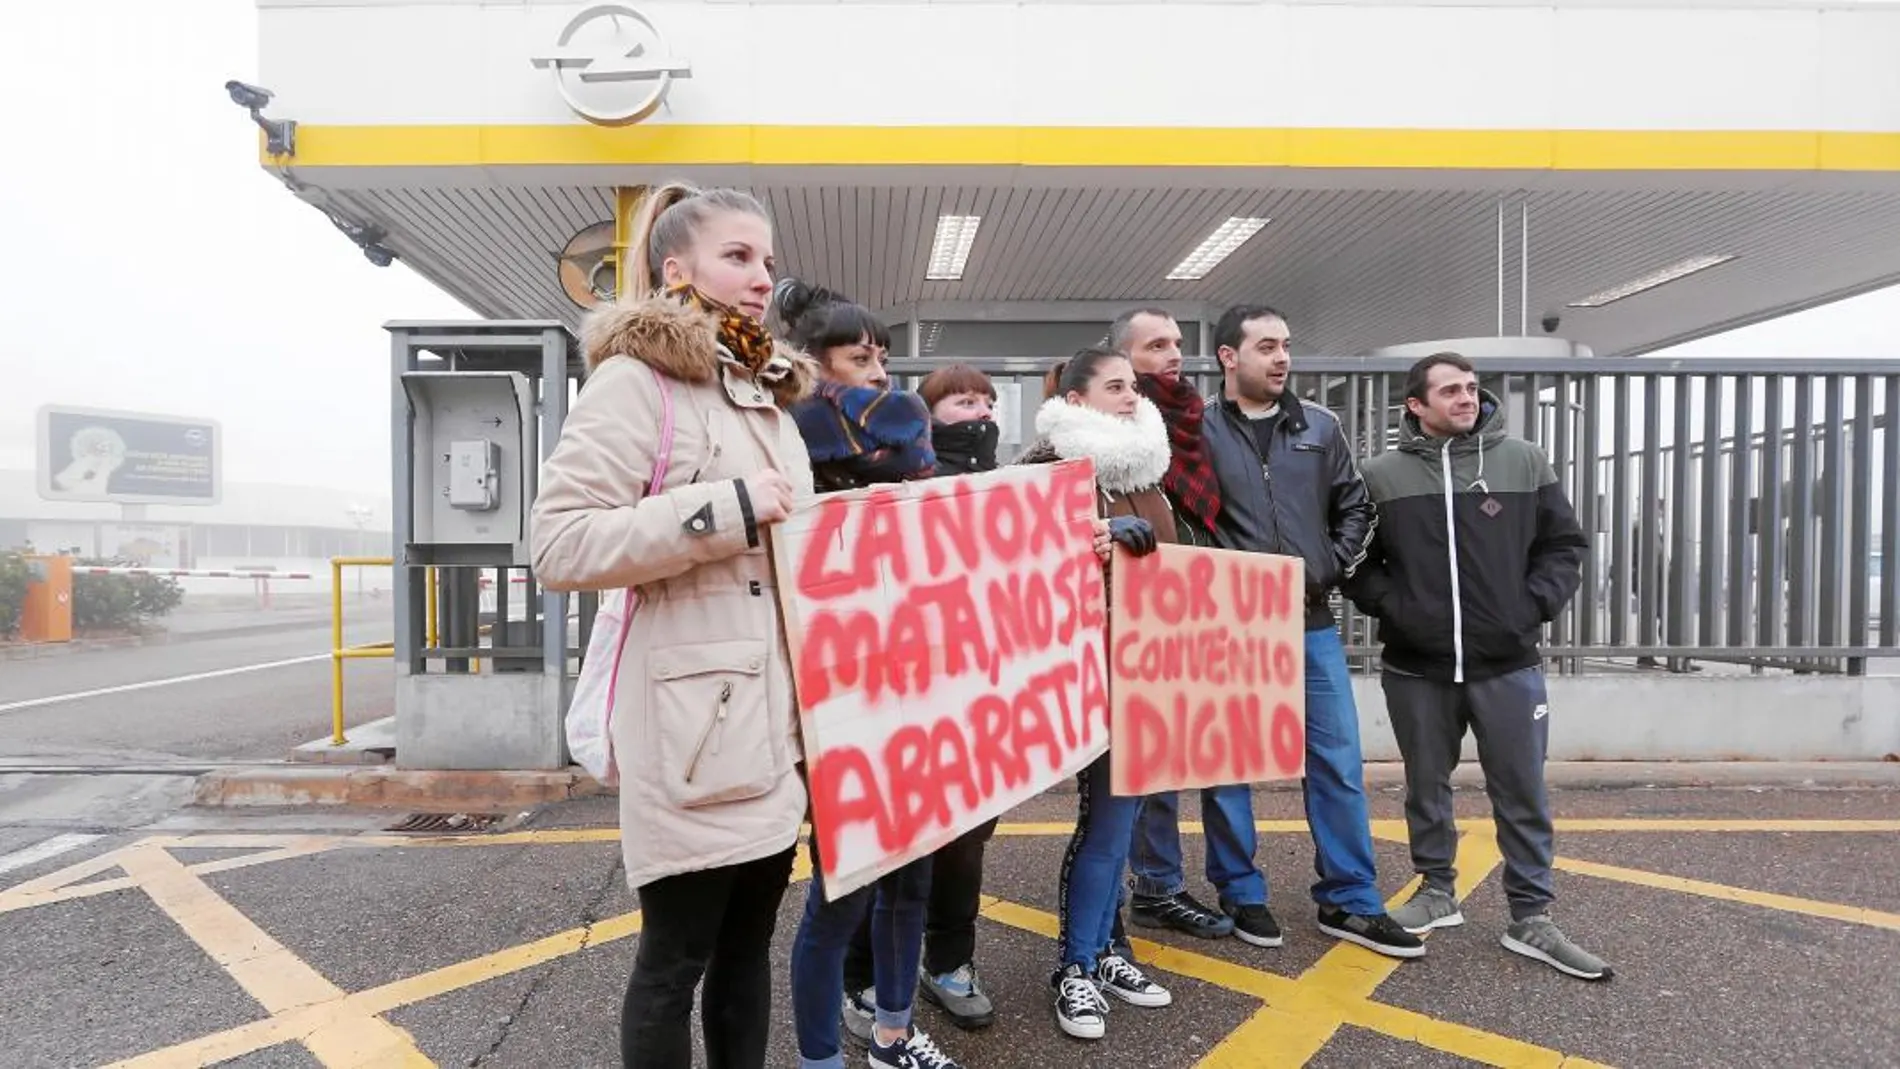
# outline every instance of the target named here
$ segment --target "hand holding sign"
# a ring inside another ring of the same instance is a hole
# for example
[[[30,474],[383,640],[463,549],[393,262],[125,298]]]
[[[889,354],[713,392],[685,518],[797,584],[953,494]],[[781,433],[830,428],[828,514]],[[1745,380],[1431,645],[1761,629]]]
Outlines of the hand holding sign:
[[[790,515],[793,502],[792,484],[776,469],[766,468],[748,477],[744,481],[757,523],[761,526],[780,522]]]
[[[1147,556],[1116,555],[1111,586],[1111,660],[1112,788],[1115,794],[1134,796],[1187,788],[1294,778],[1303,775],[1304,738],[1303,565],[1298,558],[1166,544]]]

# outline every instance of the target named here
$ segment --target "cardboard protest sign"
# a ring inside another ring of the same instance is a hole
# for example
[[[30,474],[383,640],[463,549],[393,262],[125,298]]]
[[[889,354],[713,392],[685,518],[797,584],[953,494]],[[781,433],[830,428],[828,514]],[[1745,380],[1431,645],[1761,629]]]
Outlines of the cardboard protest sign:
[[[1091,546],[1095,498],[1092,464],[1077,461],[829,494],[772,529],[772,543],[809,770],[815,831],[826,893],[834,898],[920,857],[1087,766],[1108,744],[1103,569]]]
[[[1113,561],[1110,604],[1111,783],[1114,794],[1133,796],[1197,787],[1302,777],[1305,734],[1303,562],[1297,558],[1163,543],[1148,556],[1136,557],[1118,550]]]

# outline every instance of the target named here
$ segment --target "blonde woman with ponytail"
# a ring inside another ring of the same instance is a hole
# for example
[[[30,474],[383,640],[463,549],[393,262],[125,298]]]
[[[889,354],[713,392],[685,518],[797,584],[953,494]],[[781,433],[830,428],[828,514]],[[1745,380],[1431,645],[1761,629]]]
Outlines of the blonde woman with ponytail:
[[[799,770],[801,745],[765,530],[813,493],[810,466],[798,429],[785,408],[811,391],[813,362],[773,338],[762,324],[772,290],[773,231],[760,203],[745,192],[672,184],[650,192],[636,221],[620,299],[589,316],[582,333],[588,376],[541,477],[533,524],[535,571],[547,588],[559,591],[640,589],[619,666],[611,734],[620,769],[620,824],[628,884],[639,896],[644,925],[622,1011],[622,1060],[639,1069],[690,1067],[692,997],[702,981],[703,1042],[712,1069],[762,1069],[772,1011],[770,946],[807,800]]]

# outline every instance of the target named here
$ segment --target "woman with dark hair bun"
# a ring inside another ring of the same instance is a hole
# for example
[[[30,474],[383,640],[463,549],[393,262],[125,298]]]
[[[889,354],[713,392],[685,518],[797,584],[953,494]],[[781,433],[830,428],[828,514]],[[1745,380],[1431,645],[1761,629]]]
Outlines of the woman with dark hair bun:
[[[868,1017],[869,1064],[890,1069],[961,1069],[910,1021],[918,984],[933,858],[920,858],[855,891],[827,901],[815,832],[810,842],[813,875],[791,956],[791,989],[800,1069],[843,1069],[841,1035],[845,1006],[865,1000],[861,992],[845,993],[845,960],[850,943],[868,914],[872,939],[870,1004],[853,1015]],[[817,361],[821,376],[817,392],[791,408],[809,452],[817,489],[827,491],[931,477],[936,473],[928,410],[917,394],[890,390],[884,365],[889,333],[870,311],[840,295],[787,278],[774,286],[774,300],[790,336]]]
[[[928,409],[914,393],[890,390],[885,366],[890,340],[888,329],[867,308],[829,290],[786,277],[774,287],[774,300],[791,342],[819,362],[821,380],[816,393],[791,409],[810,453],[817,489],[824,492],[928,477],[936,472]]]

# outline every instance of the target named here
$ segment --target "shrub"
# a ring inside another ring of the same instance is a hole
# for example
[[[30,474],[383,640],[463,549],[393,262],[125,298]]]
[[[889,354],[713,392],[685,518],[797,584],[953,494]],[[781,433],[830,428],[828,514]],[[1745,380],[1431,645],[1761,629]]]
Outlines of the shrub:
[[[10,637],[17,633],[25,598],[29,572],[28,564],[23,553],[15,550],[0,550],[0,637]]]
[[[136,629],[151,620],[166,615],[183,601],[183,588],[175,579],[156,576],[97,575],[75,574],[73,582],[73,625],[75,630],[114,629]],[[132,565],[129,561],[88,559],[75,562],[75,568]]]

